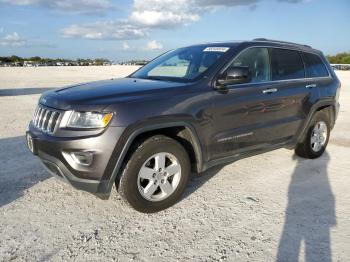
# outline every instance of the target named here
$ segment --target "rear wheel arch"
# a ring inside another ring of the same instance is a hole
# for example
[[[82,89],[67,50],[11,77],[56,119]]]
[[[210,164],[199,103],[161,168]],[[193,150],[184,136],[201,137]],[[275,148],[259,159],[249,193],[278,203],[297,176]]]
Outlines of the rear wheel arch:
[[[324,105],[317,108],[316,112],[321,111],[323,111],[328,115],[331,126],[331,128],[333,128],[335,123],[336,111],[335,106],[331,104],[327,105]]]
[[[329,140],[331,125],[327,110],[322,109],[316,111],[312,118],[311,122],[308,126],[307,131],[302,141],[301,141],[296,145],[295,152],[298,156],[311,159],[319,157],[322,155],[326,148]]]
[[[298,133],[297,137],[295,141],[298,143],[304,139],[309,126],[316,113],[320,111],[326,111],[330,121],[331,126],[331,130],[332,129],[335,123],[336,115],[334,100],[330,100],[326,99],[328,100],[323,100],[319,101],[313,105],[309,112],[307,117],[301,129]]]

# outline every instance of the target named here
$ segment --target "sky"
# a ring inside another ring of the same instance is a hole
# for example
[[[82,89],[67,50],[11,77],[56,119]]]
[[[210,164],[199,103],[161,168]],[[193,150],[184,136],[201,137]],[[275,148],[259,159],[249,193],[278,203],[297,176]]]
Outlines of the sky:
[[[307,44],[322,51],[326,54],[335,54],[339,52],[350,51],[350,0],[181,0],[16,0],[0,0],[0,56],[15,55],[26,57],[37,56],[55,58],[106,58],[116,61],[123,61],[131,59],[150,59],[168,50],[192,44],[217,41],[248,40],[261,37]]]

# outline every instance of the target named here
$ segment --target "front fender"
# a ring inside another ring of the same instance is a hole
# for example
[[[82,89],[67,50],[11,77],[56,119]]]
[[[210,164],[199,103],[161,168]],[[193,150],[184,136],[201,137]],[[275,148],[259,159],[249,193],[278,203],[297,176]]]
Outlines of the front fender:
[[[193,143],[193,148],[195,153],[197,166],[197,171],[200,173],[203,165],[202,147],[199,140],[197,133],[193,125],[186,120],[179,120],[167,122],[164,122],[164,119],[158,119],[151,122],[145,123],[145,121],[138,123],[126,128],[119,140],[106,169],[105,175],[110,177],[109,178],[105,177],[108,181],[108,183],[102,183],[99,192],[106,192],[106,195],[109,195],[112,187],[117,178],[120,174],[120,170],[123,166],[124,161],[128,151],[135,140],[138,136],[146,132],[160,130],[165,128],[178,127],[182,127],[186,128],[189,132]]]

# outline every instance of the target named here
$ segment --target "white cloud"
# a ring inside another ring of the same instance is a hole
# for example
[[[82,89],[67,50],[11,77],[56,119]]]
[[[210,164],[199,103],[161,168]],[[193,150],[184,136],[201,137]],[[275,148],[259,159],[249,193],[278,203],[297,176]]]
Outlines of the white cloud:
[[[243,6],[253,6],[260,0],[134,0],[133,10],[130,16],[130,21],[141,26],[164,28],[187,24],[198,21],[202,15],[206,12],[220,8],[226,7]]]
[[[131,24],[125,22],[119,21],[107,21],[103,22],[97,22],[92,24],[78,25],[72,25],[68,27],[61,30],[62,36],[66,38],[76,38],[95,39],[93,40],[100,39],[112,39],[121,40],[138,39],[143,37],[147,35],[147,31],[145,29],[137,27]]]
[[[110,0],[0,0],[0,2],[15,5],[27,6],[28,5],[35,5],[47,8],[61,11],[65,12],[78,13],[101,13],[109,9],[112,5]]]
[[[232,6],[245,5],[250,6],[256,3],[258,0],[207,0],[134,0],[132,11],[129,17],[126,21],[100,21],[93,24],[72,25],[61,30],[62,37],[71,38],[100,39],[110,39],[125,40],[138,39],[148,35],[149,29],[161,28],[165,29],[188,24],[199,20],[202,14],[216,8],[227,6]],[[17,1],[44,1],[42,0],[14,0]],[[59,0],[65,2],[69,0]],[[93,2],[98,0],[89,0]],[[86,0],[78,0],[86,2]]]
[[[124,49],[122,50],[129,50],[130,48],[129,44],[127,42],[123,42],[122,48]]]
[[[21,37],[17,32],[13,32],[13,33],[7,35],[1,38],[0,39],[0,46],[9,47],[24,47],[26,48],[31,47],[50,48],[56,48],[56,45],[50,43],[37,38],[29,39]]]
[[[165,11],[153,11],[146,10],[142,11],[134,11],[130,17],[131,21],[143,26],[152,27],[169,27],[178,25],[182,24],[186,24],[197,21],[199,20],[200,16],[196,14],[188,14],[184,12],[178,13],[169,12]]]
[[[247,6],[255,4],[256,4],[261,0],[194,0],[194,1],[198,6],[206,8],[205,7],[215,6],[220,7],[241,6]]]
[[[2,38],[0,38],[0,44],[1,46],[12,47],[19,47],[24,46],[27,42],[27,41],[19,36],[17,32],[13,32],[15,33],[9,34],[7,35]]]
[[[152,41],[144,42],[141,46],[135,46],[131,45],[127,42],[123,42],[121,46],[121,50],[129,52],[133,52],[148,51],[156,51],[161,50],[163,49],[163,45],[159,42],[156,40],[150,40]]]
[[[157,40],[153,40],[149,42],[148,41],[146,49],[149,50],[159,50],[163,49],[163,45],[159,42],[155,41]]]
[[[197,12],[192,12],[193,6],[193,0],[134,0],[133,10],[130,16],[130,21],[139,25],[151,27],[169,27],[177,25],[186,24],[193,22],[198,21],[200,17]]]
[[[218,9],[245,6],[249,8],[254,9],[261,0],[134,0],[131,13],[125,21],[100,21],[93,24],[72,25],[61,30],[63,37],[93,39],[108,39],[127,40],[143,38],[148,35],[148,32],[154,29],[166,29],[189,24],[198,21],[205,13],[218,11]],[[291,2],[296,3],[302,1],[310,1],[308,0],[275,0],[278,1]],[[95,3],[99,0],[79,0],[76,2]],[[43,0],[13,0],[18,2],[45,1]],[[52,2],[63,2],[73,4],[68,0],[55,0]],[[108,5],[110,0],[103,0],[103,2]]]

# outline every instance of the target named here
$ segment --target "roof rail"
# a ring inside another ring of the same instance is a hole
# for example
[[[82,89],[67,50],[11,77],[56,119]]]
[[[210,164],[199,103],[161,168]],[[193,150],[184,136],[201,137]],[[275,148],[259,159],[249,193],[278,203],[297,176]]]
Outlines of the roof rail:
[[[300,44],[292,42],[282,41],[269,39],[263,38],[256,38],[252,40],[255,41],[264,41],[268,42],[266,41],[277,43],[292,45],[301,46],[309,48],[313,48],[311,46],[303,44]]]

